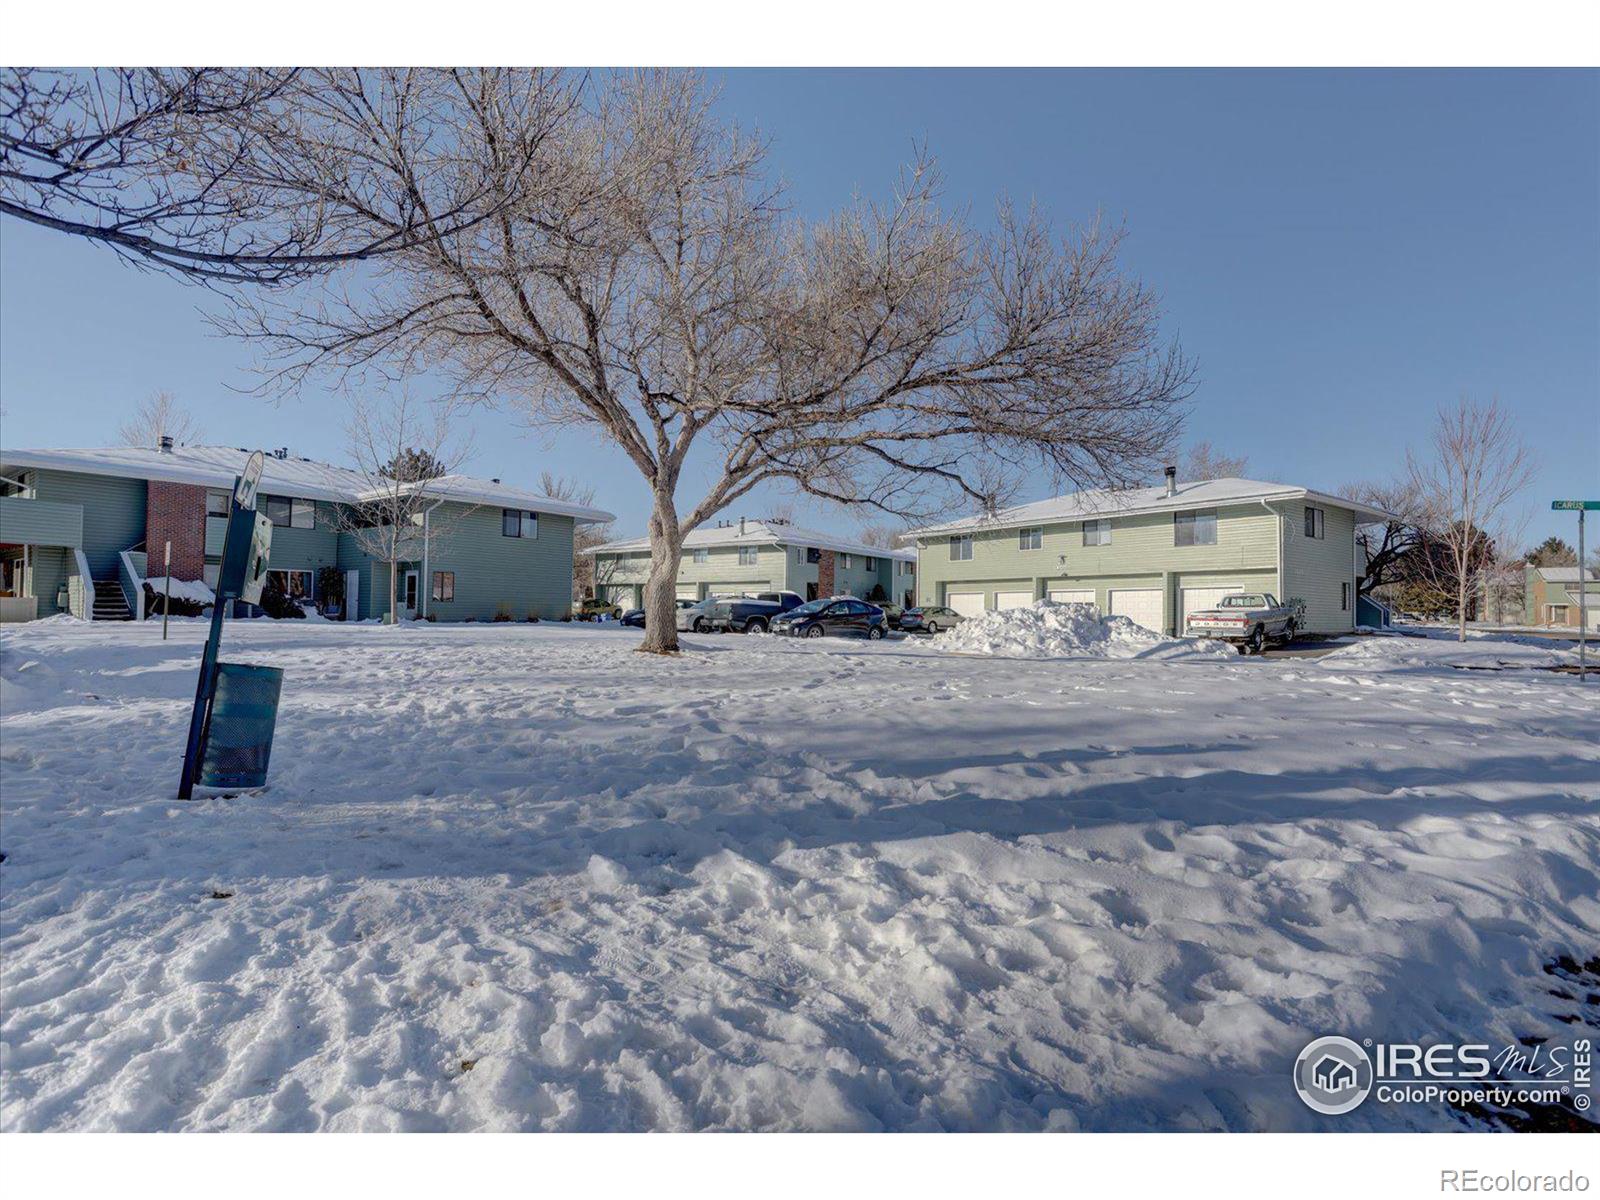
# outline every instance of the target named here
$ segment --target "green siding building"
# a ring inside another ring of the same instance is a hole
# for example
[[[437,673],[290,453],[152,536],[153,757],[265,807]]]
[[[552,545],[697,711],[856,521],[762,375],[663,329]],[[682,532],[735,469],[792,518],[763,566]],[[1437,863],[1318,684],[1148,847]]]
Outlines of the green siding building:
[[[0,619],[25,620],[65,611],[92,619],[142,617],[145,579],[163,574],[163,555],[171,545],[173,578],[215,584],[226,523],[228,493],[250,452],[228,448],[167,446],[70,450],[0,450]],[[561,619],[572,611],[574,530],[578,524],[610,521],[610,513],[482,479],[452,474],[423,484],[425,510],[395,570],[400,615],[442,620]],[[381,540],[354,527],[373,482],[363,475],[279,451],[266,456],[257,504],[274,524],[269,569],[285,592],[340,618],[387,618],[390,566],[374,544]],[[328,580],[342,585],[343,601],[325,593]]]
[[[841,595],[906,604],[915,587],[915,551],[880,548],[777,520],[740,520],[692,531],[686,538],[677,578],[678,597],[698,600],[710,595],[735,595],[771,591],[792,591],[806,599]],[[594,548],[596,592],[624,608],[641,608],[651,560],[647,538],[613,542]]]
[[[1337,633],[1354,629],[1357,570],[1355,531],[1360,524],[1388,519],[1389,515],[1364,504],[1287,485],[1239,479],[1210,480],[1179,484],[1170,471],[1168,485],[1154,488],[1075,493],[916,531],[918,603],[945,605],[965,614],[1024,606],[1044,598],[1093,603],[1103,612],[1124,615],[1156,631],[1180,635],[1188,613],[1213,605],[1228,590],[1260,590],[1306,602],[1308,632]]]

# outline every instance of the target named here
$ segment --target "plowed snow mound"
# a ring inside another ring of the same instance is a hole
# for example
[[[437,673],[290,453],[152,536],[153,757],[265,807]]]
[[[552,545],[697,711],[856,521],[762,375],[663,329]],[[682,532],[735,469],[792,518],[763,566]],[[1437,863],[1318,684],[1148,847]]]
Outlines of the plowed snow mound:
[[[939,634],[932,640],[935,648],[949,652],[1039,659],[1081,657],[1119,658],[1228,657],[1235,653],[1226,644],[1215,641],[1172,638],[1155,633],[1120,615],[1100,616],[1094,605],[1039,600],[1030,608],[993,611],[965,620],[953,630]]]

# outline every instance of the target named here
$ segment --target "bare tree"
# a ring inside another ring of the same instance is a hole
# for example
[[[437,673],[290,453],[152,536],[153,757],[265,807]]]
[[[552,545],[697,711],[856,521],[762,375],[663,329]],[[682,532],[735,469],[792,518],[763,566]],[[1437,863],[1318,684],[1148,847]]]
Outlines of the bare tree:
[[[460,435],[449,404],[425,405],[402,390],[392,397],[364,395],[352,401],[346,434],[351,461],[363,484],[358,502],[338,507],[338,530],[351,535],[358,550],[388,567],[388,624],[398,624],[398,578],[401,564],[423,560],[447,536],[453,522],[436,511],[441,502],[439,480],[459,470],[468,455],[469,445]],[[426,463],[428,470],[396,469]],[[431,586],[430,579],[420,579],[420,587]]]
[[[1483,573],[1496,562],[1495,546],[1510,544],[1511,502],[1534,478],[1534,461],[1505,410],[1493,399],[1486,406],[1464,396],[1453,408],[1440,407],[1427,456],[1408,452],[1408,473],[1428,536],[1442,552],[1436,558],[1450,575],[1443,582],[1454,596],[1459,638],[1465,641],[1469,607]]]
[[[1373,481],[1349,484],[1342,490],[1342,494],[1392,514],[1393,518],[1380,525],[1359,525],[1356,531],[1357,544],[1363,552],[1358,589],[1359,594],[1368,595],[1402,579],[1408,562],[1408,557],[1419,544],[1421,515],[1415,488],[1409,478],[1387,482]]]
[[[374,105],[406,106],[407,89],[373,84],[358,71],[200,68],[124,68],[91,70],[0,68],[0,213],[108,246],[129,262],[209,284],[280,284],[342,264],[379,258],[470,229],[493,213],[493,199],[532,164],[532,146],[502,144],[497,168],[505,174],[493,181],[462,174],[450,186],[437,179],[426,212],[408,196],[384,191],[398,181],[368,169],[367,146],[336,141],[358,113],[380,120]],[[574,98],[557,79],[542,75],[531,82],[555,111]],[[443,155],[452,131],[432,128]]]
[[[140,403],[129,420],[120,425],[117,436],[123,445],[150,448],[159,447],[162,437],[171,437],[176,445],[195,444],[204,436],[204,432],[194,415],[180,406],[171,392],[156,391]]]
[[[865,545],[890,549],[899,547],[910,532],[910,526],[903,522],[877,522],[864,525],[858,531],[858,539]]]
[[[516,398],[537,424],[590,427],[622,448],[651,491],[646,650],[676,650],[672,605],[684,536],[762,483],[779,480],[819,498],[897,515],[934,514],[955,501],[991,508],[1030,470],[1081,485],[1121,485],[1142,477],[1174,441],[1193,372],[1179,351],[1161,341],[1158,300],[1118,265],[1119,234],[1094,225],[1057,240],[1041,214],[1001,204],[987,232],[941,211],[935,167],[919,154],[887,203],[858,202],[811,226],[786,218],[761,145],[720,122],[699,76],[665,71],[608,76],[552,124],[529,98],[539,87],[536,73],[499,70],[389,72],[374,80],[378,101],[328,114],[329,142],[384,180],[358,208],[373,237],[417,210],[428,216],[454,204],[462,179],[493,186],[492,220],[385,256],[375,286],[303,296],[242,295],[230,327],[275,355],[276,383],[291,386],[316,367],[352,370],[425,361],[454,374],[461,396]],[[710,484],[697,497],[680,495],[690,453],[711,456]],[[454,128],[447,142],[420,135],[419,129]]]
[[[573,533],[573,601],[577,601],[598,595],[597,587],[607,584],[615,567],[598,568],[592,549],[611,540],[611,522],[585,524],[575,523]],[[595,487],[543,470],[540,476],[540,491],[550,498],[591,507],[595,504]]]
[[[1229,456],[1219,451],[1207,440],[1202,440],[1190,447],[1185,462],[1185,479],[1196,480],[1243,477],[1248,467],[1247,456]]]

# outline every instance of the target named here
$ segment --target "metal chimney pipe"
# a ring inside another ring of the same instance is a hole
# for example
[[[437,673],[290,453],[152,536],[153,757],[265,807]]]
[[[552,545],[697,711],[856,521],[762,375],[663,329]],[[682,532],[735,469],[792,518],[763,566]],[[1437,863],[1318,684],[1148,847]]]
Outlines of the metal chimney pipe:
[[[1165,478],[1166,496],[1171,497],[1176,495],[1177,488],[1176,483],[1176,466],[1170,465],[1165,468]]]
[[[159,442],[158,444],[160,452],[169,454],[173,451],[174,440],[172,435],[159,435]]]
[[[745,519],[742,515],[739,519],[739,532],[742,537],[745,533]]]

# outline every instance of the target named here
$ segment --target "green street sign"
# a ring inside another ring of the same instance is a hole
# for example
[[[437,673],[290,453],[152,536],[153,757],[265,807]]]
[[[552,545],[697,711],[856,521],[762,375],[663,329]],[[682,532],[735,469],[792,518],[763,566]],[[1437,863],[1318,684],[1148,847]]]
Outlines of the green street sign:
[[[1600,500],[1560,500],[1552,502],[1552,510],[1564,511],[1569,510],[1600,510]]]

